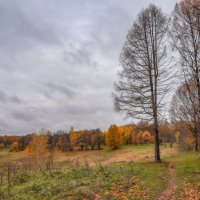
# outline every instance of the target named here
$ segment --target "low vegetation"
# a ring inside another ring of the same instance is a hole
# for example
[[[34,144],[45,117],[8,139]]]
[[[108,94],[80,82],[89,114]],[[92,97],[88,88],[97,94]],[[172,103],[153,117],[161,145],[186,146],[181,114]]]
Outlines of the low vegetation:
[[[102,151],[102,157],[105,157],[104,163],[97,160],[95,165],[90,163],[90,158],[93,157],[100,156],[97,151],[93,151],[93,155],[88,155],[88,161],[83,162],[83,160],[79,162],[76,158],[77,155],[69,156],[67,163],[67,159],[64,166],[62,162],[56,161],[55,167],[52,172],[44,171],[39,171],[36,173],[33,171],[25,171],[16,169],[11,172],[10,179],[11,182],[9,187],[7,180],[7,170],[5,173],[3,183],[1,186],[1,199],[84,199],[129,199],[154,199],[163,190],[167,182],[168,172],[165,163],[158,165],[149,161],[153,157],[146,158],[146,163],[141,160],[140,156],[144,154],[151,149],[152,150],[152,145],[148,146],[138,147],[123,147],[115,152],[106,149]],[[139,161],[135,163],[134,159],[127,161],[119,161],[119,157],[130,156],[130,150],[137,152],[138,158],[134,158]],[[117,160],[108,160],[114,156]],[[153,183],[150,181],[156,177],[156,179]],[[14,153],[7,152],[8,156]],[[6,156],[6,151],[4,151],[3,155]],[[14,154],[19,156],[20,152]],[[58,153],[58,157],[63,155]],[[16,161],[13,156],[12,160]],[[20,158],[17,162],[21,162]],[[8,187],[10,188],[8,192]]]
[[[161,145],[161,151],[164,158],[161,164],[152,163],[153,155],[153,145],[133,146],[123,146],[119,149],[114,151],[106,148],[100,151],[80,151],[64,153],[65,152],[55,152],[54,166],[51,172],[44,169],[37,170],[25,168],[22,164],[27,158],[27,153],[19,152],[0,151],[0,163],[5,157],[9,157],[10,162],[3,166],[4,172],[0,191],[1,199],[45,199],[104,199],[153,199],[157,199],[167,186],[169,178],[168,164],[173,163],[177,178],[176,180],[177,189],[175,194],[177,198],[182,197],[187,197],[190,195],[199,194],[200,190],[199,184],[200,176],[199,170],[200,158],[198,153],[191,152],[181,153],[176,150],[176,144],[172,149],[168,143],[167,146]],[[8,173],[9,165],[10,163],[10,186],[8,183]]]

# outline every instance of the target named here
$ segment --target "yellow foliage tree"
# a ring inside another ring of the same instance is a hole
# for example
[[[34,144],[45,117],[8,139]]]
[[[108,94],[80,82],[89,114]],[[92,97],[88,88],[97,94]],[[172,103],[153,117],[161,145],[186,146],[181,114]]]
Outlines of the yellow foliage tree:
[[[123,125],[125,126],[121,126],[120,125],[119,130],[121,137],[121,141],[122,139],[121,143],[124,144],[132,144],[133,133],[134,135],[135,133],[135,129],[133,125]]]
[[[119,145],[120,147],[122,141],[121,138],[120,132],[118,127],[115,125],[111,125],[109,129],[108,128],[108,132],[105,135],[105,137],[106,145],[112,149],[113,150],[119,148]]]
[[[6,146],[2,143],[0,143],[0,149],[4,149],[5,147]]]
[[[187,135],[185,139],[185,143],[189,149],[192,149],[194,144],[195,139],[194,138],[193,134],[191,133],[187,134]]]
[[[78,132],[70,131],[69,135],[70,139],[70,141],[72,148],[76,147],[77,145],[78,138],[80,137],[80,133]]]
[[[143,131],[140,131],[137,135],[137,139],[138,143],[140,143],[142,146],[143,142]]]
[[[48,147],[48,136],[43,134],[39,135],[34,135],[30,144],[27,149],[27,153],[28,152],[30,157],[30,161],[31,163],[33,168],[37,170],[39,169],[40,170],[44,169],[44,168],[46,165],[48,158],[49,154]]]
[[[180,142],[180,132],[178,131],[176,131],[175,134],[176,139],[176,143],[179,144]]]
[[[14,151],[18,151],[19,149],[19,143],[18,142],[14,142],[11,146],[11,150]]]

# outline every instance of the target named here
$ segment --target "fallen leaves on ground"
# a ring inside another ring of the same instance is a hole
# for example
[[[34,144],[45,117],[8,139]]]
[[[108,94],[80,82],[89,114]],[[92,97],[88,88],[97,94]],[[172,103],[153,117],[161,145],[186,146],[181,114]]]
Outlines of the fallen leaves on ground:
[[[145,199],[151,199],[149,193],[148,194],[148,189],[139,185],[139,181],[140,181],[139,177],[134,176],[129,180],[122,180],[115,183],[114,182],[110,190],[111,191],[106,191],[104,194],[104,195],[109,196],[111,196],[117,199],[123,200],[136,199],[141,199],[145,197]]]

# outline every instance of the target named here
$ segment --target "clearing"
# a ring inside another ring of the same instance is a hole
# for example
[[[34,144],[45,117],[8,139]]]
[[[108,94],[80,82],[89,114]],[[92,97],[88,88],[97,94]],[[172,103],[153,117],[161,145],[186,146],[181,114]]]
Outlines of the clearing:
[[[9,198],[6,193],[7,189],[6,183],[3,185],[0,199],[8,199],[19,200],[23,199],[38,200],[45,200],[49,199],[56,200],[66,199],[73,200],[95,200],[143,200],[147,199],[152,200],[165,200],[170,199],[183,200],[199,200],[200,190],[200,173],[199,169],[200,163],[200,155],[194,152],[184,153],[177,152],[175,148],[161,148],[163,163],[157,164],[152,162],[153,158],[153,145],[146,145],[142,146],[124,146],[117,150],[113,151],[106,149],[98,151],[81,151],[62,153],[64,152],[55,152],[55,164],[59,169],[51,173],[41,172],[30,174],[24,177],[18,175],[12,178],[12,194]],[[0,162],[5,160],[16,160],[22,162],[26,158],[26,154],[22,152],[14,152],[0,151]]]

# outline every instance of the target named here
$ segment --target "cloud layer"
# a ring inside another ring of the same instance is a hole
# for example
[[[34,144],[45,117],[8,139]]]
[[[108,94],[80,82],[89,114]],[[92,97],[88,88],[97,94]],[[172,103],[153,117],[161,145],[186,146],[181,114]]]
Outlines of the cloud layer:
[[[113,84],[117,77],[117,72],[119,68],[118,62],[118,58],[128,30],[131,26],[136,16],[140,10],[151,2],[157,4],[163,8],[165,12],[170,13],[176,1],[174,0],[165,1],[157,0],[152,1],[148,0],[127,0],[123,1],[117,0],[104,0],[100,1],[88,0],[41,0],[5,0],[0,0],[0,103],[0,132],[10,134],[22,134],[27,132],[40,130],[42,128],[54,130],[61,129],[67,129],[74,125],[75,129],[94,128],[98,127],[105,129],[110,123],[126,123],[121,116],[113,111],[113,104],[111,96],[113,89]]]

